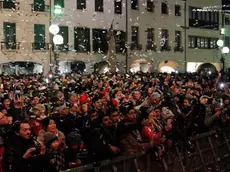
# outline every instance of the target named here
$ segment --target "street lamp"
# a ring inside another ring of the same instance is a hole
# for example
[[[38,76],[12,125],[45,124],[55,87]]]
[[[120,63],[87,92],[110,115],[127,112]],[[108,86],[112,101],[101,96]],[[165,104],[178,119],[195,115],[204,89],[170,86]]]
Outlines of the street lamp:
[[[59,26],[55,24],[52,24],[49,28],[49,32],[53,35],[57,35],[60,30]]]
[[[55,35],[53,38],[53,43],[56,45],[60,45],[64,43],[64,40],[62,36],[60,35]]]
[[[224,56],[229,53],[229,48],[227,47],[223,47],[224,45],[224,41],[220,39],[220,40],[217,41],[217,46],[220,48],[221,52],[221,59],[220,60],[222,64],[222,70],[224,73],[225,65],[225,60]]]
[[[224,43],[224,41],[222,40],[218,40],[217,43],[218,47],[223,47]]]
[[[223,47],[222,52],[224,54],[228,54],[229,52],[229,48],[227,47]]]
[[[52,24],[49,28],[49,32],[54,36],[53,38],[54,48],[53,50],[55,63],[56,65],[55,72],[57,75],[58,67],[58,49],[57,45],[60,45],[64,43],[64,40],[62,36],[58,34],[60,30],[59,26],[55,24]]]

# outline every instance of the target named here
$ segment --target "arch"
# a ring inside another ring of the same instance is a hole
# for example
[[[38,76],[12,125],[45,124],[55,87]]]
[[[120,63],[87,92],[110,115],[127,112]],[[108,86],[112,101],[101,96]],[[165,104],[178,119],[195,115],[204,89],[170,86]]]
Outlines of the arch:
[[[4,63],[0,64],[2,65],[2,72],[3,72],[9,75],[14,74],[34,74],[43,73],[43,65],[37,62],[20,61],[15,61],[13,62]]]
[[[145,73],[148,72],[152,72],[154,71],[154,67],[153,66],[152,61],[144,59],[138,59],[134,61],[133,61],[132,65],[131,63],[130,71],[136,73],[134,72],[138,72],[140,71]]]
[[[159,65],[159,69],[158,67],[159,71],[160,72],[164,72],[168,73],[175,72],[177,71],[179,67],[178,63],[174,60],[164,60],[166,61],[162,61]]]
[[[60,61],[59,64],[59,69],[60,73],[69,73],[73,72],[82,73],[86,70],[86,63],[83,61]]]
[[[94,72],[99,73],[105,73],[109,71],[109,63],[106,61],[101,61],[94,64]]]
[[[198,73],[204,72],[205,73],[209,72],[213,73],[217,72],[217,69],[216,68],[213,64],[209,63],[204,63],[200,65],[199,66],[197,70]]]

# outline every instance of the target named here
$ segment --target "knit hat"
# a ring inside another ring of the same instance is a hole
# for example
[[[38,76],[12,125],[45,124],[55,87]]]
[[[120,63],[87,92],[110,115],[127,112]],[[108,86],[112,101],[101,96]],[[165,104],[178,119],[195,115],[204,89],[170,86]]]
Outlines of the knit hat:
[[[58,139],[56,135],[52,133],[49,132],[45,134],[44,137],[44,144],[47,145],[51,144],[52,142]]]
[[[82,141],[81,136],[81,135],[76,132],[72,132],[68,134],[70,135],[67,136],[67,141],[70,146],[79,145],[80,145],[81,141]]]
[[[85,93],[81,95],[79,99],[80,103],[82,103],[88,100],[88,94]]]

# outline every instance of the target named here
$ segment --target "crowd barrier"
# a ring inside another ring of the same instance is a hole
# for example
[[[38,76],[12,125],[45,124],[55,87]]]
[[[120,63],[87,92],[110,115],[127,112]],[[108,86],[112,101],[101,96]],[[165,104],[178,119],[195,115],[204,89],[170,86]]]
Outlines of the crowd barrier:
[[[179,143],[172,147],[164,158],[160,160],[155,160],[151,152],[147,153],[141,152],[137,154],[133,155],[125,156],[118,157],[112,160],[103,161],[98,165],[91,164],[71,169],[66,170],[63,172],[230,172],[230,128],[226,128],[217,131],[213,131],[199,135],[189,139],[188,143]]]

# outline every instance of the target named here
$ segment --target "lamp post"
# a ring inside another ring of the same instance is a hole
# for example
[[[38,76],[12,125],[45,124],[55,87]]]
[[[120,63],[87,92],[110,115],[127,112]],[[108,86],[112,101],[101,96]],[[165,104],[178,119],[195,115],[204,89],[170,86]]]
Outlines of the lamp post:
[[[220,60],[222,64],[222,72],[224,72],[225,68],[225,55],[229,53],[229,48],[225,46],[224,48],[224,41],[220,39],[220,40],[217,41],[217,46],[220,48],[221,52],[221,59]]]
[[[57,33],[61,30],[60,29],[59,26],[55,24],[52,24],[49,28],[49,32],[54,36],[53,39],[54,48],[53,49],[55,64],[56,65],[55,72],[57,75],[58,71],[58,45],[62,45],[64,42],[64,40],[62,36]]]

